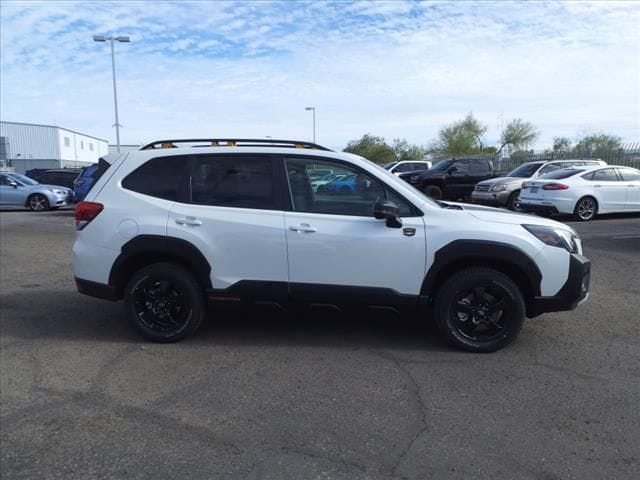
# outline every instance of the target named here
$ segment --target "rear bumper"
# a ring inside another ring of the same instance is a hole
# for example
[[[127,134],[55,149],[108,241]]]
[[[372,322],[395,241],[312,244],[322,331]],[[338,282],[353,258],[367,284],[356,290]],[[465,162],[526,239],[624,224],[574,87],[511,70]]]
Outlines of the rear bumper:
[[[569,274],[566,282],[556,295],[549,297],[535,297],[529,309],[527,316],[534,317],[548,312],[565,311],[573,310],[580,304],[584,302],[588,299],[589,291],[591,263],[586,257],[578,254],[571,254],[569,266]]]
[[[118,301],[121,297],[118,291],[115,287],[75,277],[76,287],[79,293],[98,298],[111,301]]]

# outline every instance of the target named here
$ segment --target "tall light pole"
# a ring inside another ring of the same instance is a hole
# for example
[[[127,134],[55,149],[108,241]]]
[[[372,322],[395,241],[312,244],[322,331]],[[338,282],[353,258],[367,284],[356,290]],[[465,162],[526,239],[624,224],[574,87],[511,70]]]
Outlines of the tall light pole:
[[[315,107],[305,107],[305,110],[308,111],[312,111],[313,113],[313,143],[317,142],[316,141],[316,111]]]
[[[116,37],[112,36],[94,35],[93,40],[97,42],[104,42],[109,41],[111,46],[112,68],[113,84],[114,98],[115,120],[117,147],[117,152],[120,153],[120,144],[119,127],[120,127],[118,115],[117,93],[116,82],[115,60],[114,47],[114,42],[129,43],[131,38],[128,36],[118,36]]]

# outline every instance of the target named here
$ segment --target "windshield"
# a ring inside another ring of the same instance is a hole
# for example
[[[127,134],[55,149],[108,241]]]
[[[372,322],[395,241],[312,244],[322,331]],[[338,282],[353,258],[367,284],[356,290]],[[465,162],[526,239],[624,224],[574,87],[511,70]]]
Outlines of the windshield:
[[[510,172],[506,177],[513,177],[528,178],[532,176],[536,171],[544,163],[526,163],[521,165]]]
[[[19,174],[13,173],[9,173],[8,176],[21,183],[25,185],[36,185],[40,183],[26,176]]]
[[[454,162],[454,160],[442,160],[438,162],[429,170],[434,171],[446,171]]]
[[[564,169],[559,169],[539,177],[541,179],[562,179],[570,177],[584,171],[584,168],[580,169],[574,168],[562,168]]]
[[[387,170],[391,169],[391,168],[399,163],[399,162],[395,161],[397,162],[392,162],[387,164],[382,167]]]

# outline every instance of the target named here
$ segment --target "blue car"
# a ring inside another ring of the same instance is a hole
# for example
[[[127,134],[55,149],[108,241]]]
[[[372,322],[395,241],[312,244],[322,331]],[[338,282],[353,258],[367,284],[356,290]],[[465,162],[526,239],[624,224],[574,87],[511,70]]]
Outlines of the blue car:
[[[332,182],[324,186],[326,191],[332,193],[340,193],[344,194],[349,193],[355,193],[355,185],[356,175],[350,175],[348,176]]]
[[[95,174],[98,169],[98,164],[94,164],[83,168],[78,176],[73,183],[73,187],[76,201],[82,201],[85,197],[89,191],[91,187],[95,181]]]

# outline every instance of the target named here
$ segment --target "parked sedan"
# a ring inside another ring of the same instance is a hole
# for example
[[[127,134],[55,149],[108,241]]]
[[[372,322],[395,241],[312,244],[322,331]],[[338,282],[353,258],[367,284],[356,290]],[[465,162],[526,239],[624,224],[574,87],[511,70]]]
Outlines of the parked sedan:
[[[5,208],[20,208],[25,207],[35,211],[39,211],[53,209],[68,205],[73,197],[73,191],[62,186],[42,184],[26,176],[13,173],[0,173],[0,207]]]
[[[319,187],[326,185],[334,181],[339,180],[347,176],[345,175],[347,174],[330,173],[319,179],[311,182],[311,187],[314,192],[318,191]]]
[[[573,214],[578,220],[585,221],[591,220],[598,214],[629,212],[640,212],[640,170],[628,167],[618,166],[600,166],[587,168],[564,168],[540,177],[534,181],[524,181],[519,200],[519,206],[523,211],[545,214]]]

